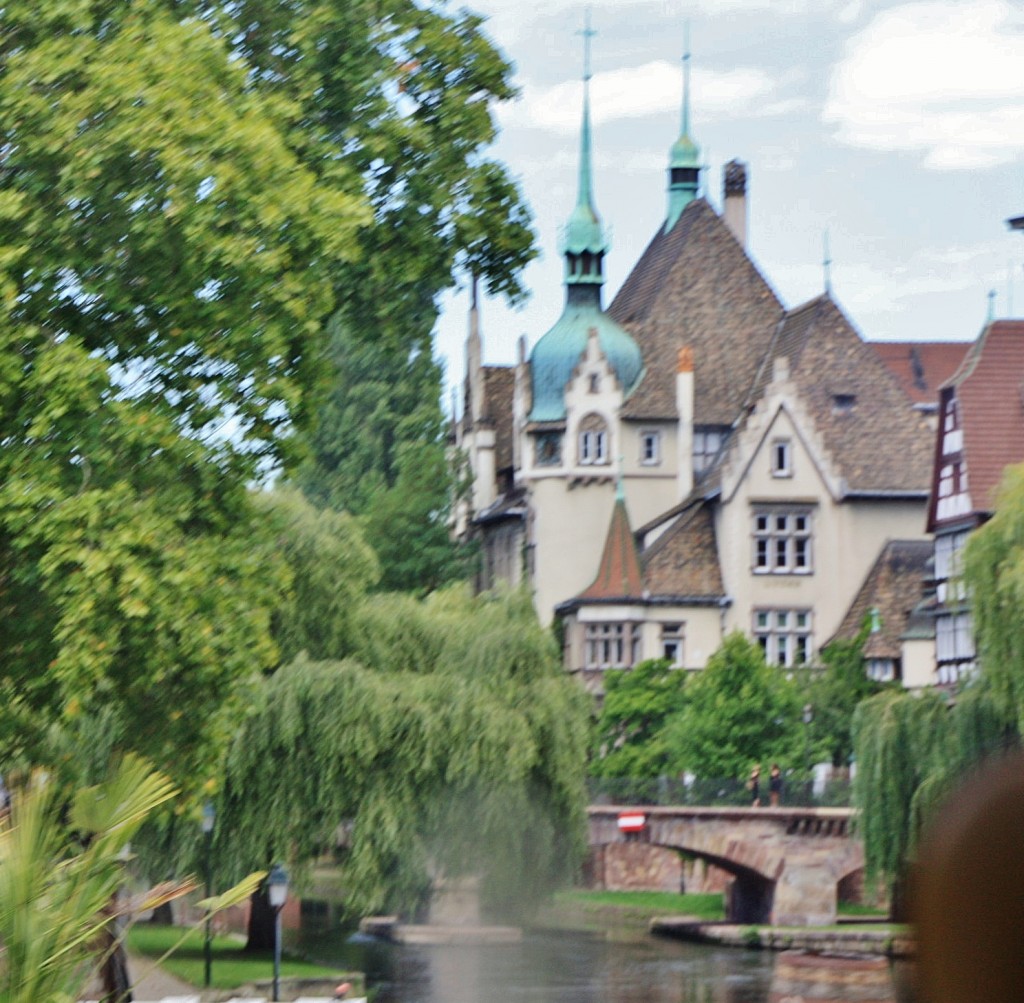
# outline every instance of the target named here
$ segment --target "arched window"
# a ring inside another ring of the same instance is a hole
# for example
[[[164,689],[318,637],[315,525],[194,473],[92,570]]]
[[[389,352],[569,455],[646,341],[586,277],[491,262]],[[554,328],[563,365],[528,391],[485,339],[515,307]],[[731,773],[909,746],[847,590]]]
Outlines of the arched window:
[[[594,465],[607,464],[609,455],[609,439],[606,422],[601,417],[595,414],[589,414],[580,421],[579,432],[579,465]]]

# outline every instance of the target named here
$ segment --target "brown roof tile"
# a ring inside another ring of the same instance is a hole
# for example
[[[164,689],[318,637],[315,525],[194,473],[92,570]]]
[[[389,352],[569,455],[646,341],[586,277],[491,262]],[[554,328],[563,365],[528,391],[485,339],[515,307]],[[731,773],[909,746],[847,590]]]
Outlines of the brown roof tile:
[[[833,639],[852,639],[856,637],[872,608],[878,608],[880,630],[869,638],[864,652],[872,658],[899,658],[901,653],[901,638],[909,619],[922,598],[924,580],[929,576],[929,563],[932,556],[932,545],[930,541],[889,541],[870,570]]]
[[[615,504],[598,572],[594,582],[577,597],[581,600],[596,599],[641,598],[643,589],[640,567],[636,546],[624,502],[619,498]]]
[[[676,523],[652,544],[641,556],[645,588],[651,596],[716,599],[724,596],[711,505],[698,502],[688,511],[683,513]]]
[[[930,484],[933,435],[924,417],[913,411],[896,378],[831,299],[825,294],[787,313],[778,329],[755,386],[754,398],[761,396],[769,382],[775,358],[786,357],[793,382],[847,488],[855,492],[927,491]]]
[[[963,449],[972,501],[977,512],[992,511],[995,493],[1006,465],[1024,460],[1024,320],[1003,320],[990,323],[966,355],[960,368],[947,385],[954,386],[960,403],[963,432]]]
[[[623,417],[637,419],[676,418],[675,384],[677,348],[689,345],[694,354],[694,407],[696,424],[731,425],[739,413],[782,312],[781,303],[723,221],[703,198],[690,202],[670,232],[658,231],[609,306],[608,313],[631,333],[642,351],[645,368],[643,379],[623,407]]]
[[[483,369],[486,413],[480,417],[494,426],[496,439],[496,451],[495,462],[497,471],[509,468],[513,465],[513,399],[515,376],[515,368],[511,366],[485,366]]]
[[[938,400],[938,389],[956,372],[971,342],[924,342],[870,341],[870,345],[894,375],[905,392],[915,404],[936,404]]]

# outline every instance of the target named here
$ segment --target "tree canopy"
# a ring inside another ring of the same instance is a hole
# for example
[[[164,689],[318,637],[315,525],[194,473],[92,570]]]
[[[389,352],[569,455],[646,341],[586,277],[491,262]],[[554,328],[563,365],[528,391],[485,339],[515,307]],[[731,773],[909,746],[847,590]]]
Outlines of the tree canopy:
[[[687,683],[683,712],[672,722],[670,740],[675,751],[677,768],[694,773],[703,778],[745,778],[754,763],[778,761],[784,767],[797,760],[801,701],[796,685],[778,668],[767,665],[760,647],[738,632],[732,632],[707,662],[706,668]]]
[[[249,493],[252,483],[293,462],[324,382],[323,324],[339,309],[370,338],[400,340],[413,330],[421,344],[433,324],[433,300],[463,266],[479,273],[492,291],[519,295],[518,269],[533,254],[528,219],[511,179],[482,153],[494,133],[489,104],[511,95],[508,66],[481,32],[479,18],[408,0],[208,3],[203,0],[44,2],[6,6],[0,60],[0,409],[5,438],[0,463],[0,643],[5,660],[0,727],[10,756],[33,757],[55,721],[72,730],[103,712],[121,747],[139,750],[194,790],[212,775],[261,672],[279,662],[270,617],[289,587],[289,571]]]
[[[463,569],[459,550],[451,538],[449,522],[452,488],[443,415],[440,408],[441,370],[428,348],[365,338],[354,333],[339,314],[330,323],[329,359],[333,367],[330,390],[319,410],[309,438],[309,454],[296,476],[296,482],[315,504],[355,514],[381,564],[380,589],[427,592],[456,577]]]
[[[1024,731],[1024,644],[1020,627],[1024,610],[1024,464],[1006,468],[997,501],[995,513],[987,523],[971,534],[964,552],[963,576],[967,586],[981,669],[1002,712],[1015,721],[1018,732]]]
[[[594,727],[593,754],[590,771],[594,776],[652,778],[670,774],[676,758],[666,727],[673,717],[681,712],[685,703],[684,687],[685,673],[672,667],[664,658],[641,662],[631,670],[609,671],[604,674],[605,695]]]
[[[217,855],[241,872],[255,862],[287,857],[300,869],[318,852],[333,847],[343,831],[342,877],[353,904],[362,909],[413,910],[427,898],[432,876],[483,873],[483,900],[492,914],[516,915],[573,873],[583,846],[583,773],[588,705],[586,696],[562,673],[551,640],[537,624],[527,598],[469,599],[459,591],[436,593],[425,601],[391,595],[368,598],[357,618],[366,618],[349,660],[316,662],[301,657],[268,679],[242,734],[233,745],[218,815]]]

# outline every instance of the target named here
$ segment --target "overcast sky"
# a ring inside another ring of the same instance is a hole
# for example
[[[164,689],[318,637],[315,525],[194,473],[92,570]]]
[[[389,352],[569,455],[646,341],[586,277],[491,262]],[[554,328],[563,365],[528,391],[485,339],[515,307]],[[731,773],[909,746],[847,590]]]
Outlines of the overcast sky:
[[[541,257],[525,273],[531,301],[517,312],[498,299],[481,304],[485,362],[512,363],[521,333],[531,347],[558,319],[564,296],[557,237],[575,201],[583,44],[578,34],[588,4],[594,30],[592,95],[595,196],[613,244],[606,265],[607,305],[665,216],[668,149],[679,135],[682,49],[686,22],[690,23],[692,137],[702,147],[704,194],[720,208],[722,164],[735,157],[748,163],[748,250],[785,305],[793,307],[823,291],[823,233],[829,234],[833,294],[865,338],[873,340],[970,340],[986,320],[989,290],[996,290],[995,315],[1024,317],[1024,234],[1008,232],[1005,219],[1024,214],[1024,0],[589,0],[477,0],[466,5],[488,17],[487,31],[514,65],[521,98],[499,110],[502,133],[494,152],[516,175],[533,210]],[[468,294],[448,296],[437,334],[437,351],[446,362],[449,383],[461,386]]]

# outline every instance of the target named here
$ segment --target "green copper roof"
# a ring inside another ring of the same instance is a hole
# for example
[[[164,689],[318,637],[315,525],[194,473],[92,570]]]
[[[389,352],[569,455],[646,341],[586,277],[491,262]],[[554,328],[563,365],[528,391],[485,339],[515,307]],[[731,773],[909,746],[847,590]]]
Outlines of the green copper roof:
[[[666,231],[672,228],[685,207],[697,196],[699,188],[699,175],[701,167],[699,146],[690,138],[690,104],[689,100],[690,58],[687,27],[686,50],[683,57],[683,81],[681,127],[680,136],[669,150],[669,202],[666,223]]]
[[[567,222],[561,244],[562,254],[579,255],[588,252],[595,255],[606,253],[608,247],[602,224],[594,205],[591,159],[591,136],[589,92],[590,72],[589,41],[594,32],[589,28],[589,15],[583,33],[586,45],[585,49],[584,86],[577,202]],[[593,277],[573,277],[571,269],[567,273],[567,281],[594,282]]]
[[[643,367],[640,350],[630,335],[601,310],[602,258],[608,248],[602,225],[593,204],[589,94],[590,68],[590,39],[594,33],[590,28],[588,12],[584,35],[584,91],[577,203],[569,218],[562,242],[565,263],[566,305],[559,319],[534,347],[530,362],[533,399],[530,421],[562,421],[566,415],[564,396],[565,389],[586,349],[591,330],[596,331],[599,345],[625,394],[629,394],[639,381]]]
[[[643,370],[641,353],[636,343],[627,332],[601,310],[599,302],[573,303],[571,296],[556,324],[538,341],[531,354],[530,365],[533,399],[530,421],[562,421],[566,416],[564,396],[565,389],[586,349],[590,331],[595,328],[601,350],[627,397],[639,381]]]

